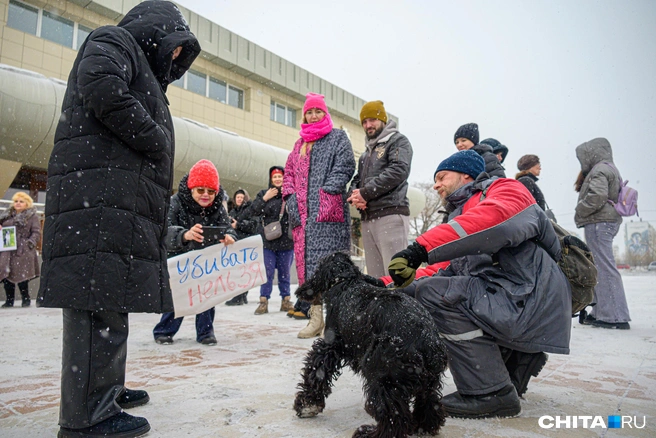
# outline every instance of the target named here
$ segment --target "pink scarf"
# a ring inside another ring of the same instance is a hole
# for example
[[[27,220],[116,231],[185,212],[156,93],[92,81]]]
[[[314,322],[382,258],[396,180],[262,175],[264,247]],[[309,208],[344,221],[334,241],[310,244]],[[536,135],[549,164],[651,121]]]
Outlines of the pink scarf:
[[[326,113],[323,119],[318,122],[310,124],[301,124],[300,137],[306,142],[312,142],[324,137],[333,130],[333,123],[329,113]]]

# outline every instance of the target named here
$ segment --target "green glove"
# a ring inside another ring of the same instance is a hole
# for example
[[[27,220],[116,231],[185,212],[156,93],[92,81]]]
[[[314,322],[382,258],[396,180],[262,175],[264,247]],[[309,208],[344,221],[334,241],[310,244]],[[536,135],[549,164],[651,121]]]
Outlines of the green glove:
[[[388,267],[388,271],[393,280],[395,285],[402,288],[410,285],[415,278],[416,274],[416,269],[424,262],[428,262],[428,255],[426,249],[421,245],[415,242],[405,249],[395,254],[392,259]]]
[[[400,257],[392,259],[388,267],[388,271],[396,287],[403,288],[409,286],[415,278],[416,274],[416,269],[409,266],[407,259]]]

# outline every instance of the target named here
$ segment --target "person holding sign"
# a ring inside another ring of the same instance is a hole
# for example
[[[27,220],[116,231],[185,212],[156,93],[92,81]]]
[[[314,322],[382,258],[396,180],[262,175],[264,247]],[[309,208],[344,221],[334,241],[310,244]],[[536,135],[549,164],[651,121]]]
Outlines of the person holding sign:
[[[39,218],[31,197],[23,192],[17,192],[12,198],[14,204],[0,215],[0,230],[4,227],[15,227],[16,250],[0,252],[0,278],[3,282],[6,294],[6,301],[1,307],[6,308],[14,307],[15,289],[17,283],[22,298],[22,307],[29,307],[31,302],[28,290],[28,281],[40,275],[40,267],[36,249],[37,244],[40,240],[41,230]]]
[[[191,168],[190,172],[181,179],[178,192],[172,196],[168,219],[169,225],[167,239],[168,253],[170,257],[218,243],[229,245],[236,241],[237,235],[231,226],[231,221],[223,205],[221,198],[217,196],[219,192],[219,174],[213,163],[207,160],[200,160]],[[178,332],[184,317],[175,318],[174,313],[170,312],[162,315],[160,322],[153,329],[154,338],[157,343],[167,345],[173,343],[173,336]],[[216,308],[212,308],[196,315],[196,341],[204,345],[216,345],[213,327]]]
[[[260,191],[251,206],[252,215],[261,217],[261,222],[258,229],[262,236],[264,252],[264,260],[267,277],[267,282],[260,287],[260,303],[255,311],[255,315],[268,314],[268,302],[272,292],[275,270],[278,270],[278,286],[282,300],[280,311],[286,312],[293,309],[290,299],[290,268],[293,261],[293,251],[294,243],[289,234],[289,223],[288,216],[282,196],[282,189],[284,174],[284,167],[274,166],[269,169],[269,187]],[[266,230],[279,227],[279,233],[271,234]],[[280,234],[276,238],[275,234]]]

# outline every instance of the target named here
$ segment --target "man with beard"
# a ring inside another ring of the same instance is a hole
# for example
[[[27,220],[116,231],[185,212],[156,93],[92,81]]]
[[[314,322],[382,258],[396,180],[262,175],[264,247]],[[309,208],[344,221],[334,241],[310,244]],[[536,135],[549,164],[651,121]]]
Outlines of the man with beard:
[[[48,169],[41,283],[37,303],[40,307],[63,308],[63,322],[61,394],[58,437],[137,436],[147,433],[151,426],[145,418],[132,416],[121,410],[146,404],[150,398],[144,390],[130,390],[124,387],[130,312],[173,312],[167,265],[166,224],[173,177],[174,147],[173,123],[165,94],[167,85],[183,76],[202,49],[178,8],[169,1],[146,1],[134,6],[116,26],[103,26],[91,32],[80,48],[69,77]]]
[[[365,104],[361,110],[360,119],[367,138],[365,150],[359,159],[358,170],[352,181],[347,201],[359,210],[362,221],[362,236],[368,274],[375,277],[383,277],[392,255],[407,246],[409,230],[409,201],[407,197],[408,184],[407,180],[410,173],[413,151],[409,140],[399,132],[395,120],[389,121],[382,101],[373,101]]]
[[[416,242],[394,255],[389,266],[389,273],[395,284],[428,308],[447,347],[450,369],[458,392],[443,397],[442,403],[449,416],[463,418],[478,418],[515,416],[522,412],[519,397],[525,392],[531,375],[536,377],[548,359],[545,353],[568,354],[571,324],[571,293],[569,283],[557,263],[561,255],[560,243],[548,218],[525,187],[517,180],[488,177],[482,157],[472,150],[462,150],[442,161],[434,174],[435,188],[449,212],[446,222],[431,229],[417,238]],[[422,263],[431,263],[427,268],[417,270]]]

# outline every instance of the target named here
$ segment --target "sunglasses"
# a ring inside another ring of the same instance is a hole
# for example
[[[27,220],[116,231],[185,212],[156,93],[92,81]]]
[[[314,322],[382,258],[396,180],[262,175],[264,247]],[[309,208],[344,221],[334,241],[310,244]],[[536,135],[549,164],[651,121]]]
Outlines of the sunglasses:
[[[215,195],[217,191],[213,189],[205,188],[194,188],[194,191],[200,195],[206,194],[204,193],[207,192],[207,194],[211,196]]]

